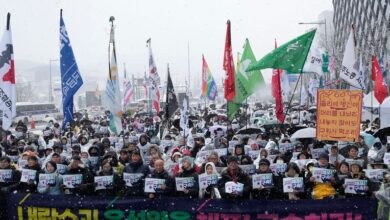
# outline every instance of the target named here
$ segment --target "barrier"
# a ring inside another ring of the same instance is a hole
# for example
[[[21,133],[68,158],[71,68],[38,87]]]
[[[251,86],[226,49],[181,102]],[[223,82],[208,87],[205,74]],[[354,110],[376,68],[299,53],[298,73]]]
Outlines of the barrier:
[[[6,197],[7,203],[8,219],[16,219],[20,220],[25,219],[33,220],[52,219],[71,219],[96,220],[105,219],[114,220],[118,219],[139,220],[185,220],[189,219],[206,220],[248,220],[252,219],[265,220],[305,220],[346,219],[351,220],[376,219],[377,202],[373,199],[307,200],[287,201],[275,200],[202,200],[178,198],[149,199],[141,198],[121,198],[117,197],[107,198],[88,196],[83,196],[79,197],[69,195],[53,196],[34,194],[11,194]]]

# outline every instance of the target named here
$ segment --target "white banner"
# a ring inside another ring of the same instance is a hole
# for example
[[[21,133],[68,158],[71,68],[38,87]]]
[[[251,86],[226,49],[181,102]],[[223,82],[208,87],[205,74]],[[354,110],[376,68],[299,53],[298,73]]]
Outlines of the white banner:
[[[387,170],[383,169],[364,169],[365,176],[371,180],[376,181],[382,181],[384,177],[384,172]]]

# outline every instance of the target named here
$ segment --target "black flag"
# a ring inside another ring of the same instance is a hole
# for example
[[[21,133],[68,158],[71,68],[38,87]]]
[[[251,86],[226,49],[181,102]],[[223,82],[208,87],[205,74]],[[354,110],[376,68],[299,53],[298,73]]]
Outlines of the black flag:
[[[166,98],[165,117],[168,121],[170,118],[175,112],[178,108],[179,107],[176,95],[174,89],[172,81],[170,76],[169,65],[168,68],[168,76],[167,87]]]

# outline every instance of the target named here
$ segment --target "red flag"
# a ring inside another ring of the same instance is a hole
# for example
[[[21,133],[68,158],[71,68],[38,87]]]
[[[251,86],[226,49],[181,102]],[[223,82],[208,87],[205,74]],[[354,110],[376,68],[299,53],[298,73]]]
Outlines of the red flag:
[[[223,68],[226,72],[226,77],[224,85],[224,96],[227,101],[230,102],[235,98],[235,74],[233,58],[232,52],[231,41],[230,20],[228,20],[227,23],[226,39],[225,43],[225,47],[223,64]]]
[[[374,95],[376,99],[377,99],[379,103],[382,103],[384,99],[388,96],[387,86],[383,78],[382,72],[377,59],[376,56],[373,56],[372,59],[372,80],[374,80]]]
[[[283,104],[281,86],[280,76],[282,70],[278,69],[274,69],[273,71],[272,78],[272,94],[275,99],[276,108],[275,110],[276,116],[278,120],[280,123],[284,123],[285,116],[284,115],[283,108]],[[277,48],[277,44],[275,39],[275,48]]]

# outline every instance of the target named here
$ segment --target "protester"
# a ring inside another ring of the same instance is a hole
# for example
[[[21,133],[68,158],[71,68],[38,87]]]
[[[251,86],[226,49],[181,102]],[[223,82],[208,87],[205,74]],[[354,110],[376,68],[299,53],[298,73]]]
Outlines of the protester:
[[[132,152],[131,159],[130,163],[124,168],[124,173],[123,177],[127,174],[140,174],[141,176],[137,179],[131,182],[131,186],[127,185],[126,186],[126,195],[139,196],[140,196],[144,194],[144,183],[145,177],[147,177],[150,173],[149,167],[146,165],[144,165],[140,154],[140,151],[137,149]]]
[[[164,161],[160,159],[156,161],[155,162],[154,167],[155,169],[147,177],[152,178],[161,179],[165,181],[161,186],[161,188],[157,188],[155,189],[155,193],[148,193],[148,198],[160,198],[168,196],[172,196],[172,195],[174,188],[174,182],[172,178],[170,176],[164,169]]]
[[[191,183],[187,184],[190,185],[183,188],[186,188],[182,191],[178,191],[178,187],[176,184],[176,195],[179,197],[194,198],[198,198],[199,194],[198,179],[198,175],[194,167],[194,163],[193,159],[187,156],[186,156],[182,158],[181,163],[181,168],[180,172],[176,175],[176,178],[191,178],[192,180],[192,185]]]
[[[54,176],[53,179],[46,184],[42,184],[41,180],[41,176],[39,177],[38,192],[43,194],[54,195],[59,195],[63,194],[63,192],[61,186],[63,184],[63,180],[62,175],[58,174],[57,171],[57,164],[53,161],[48,161],[46,164],[44,171],[44,174],[51,174]]]

